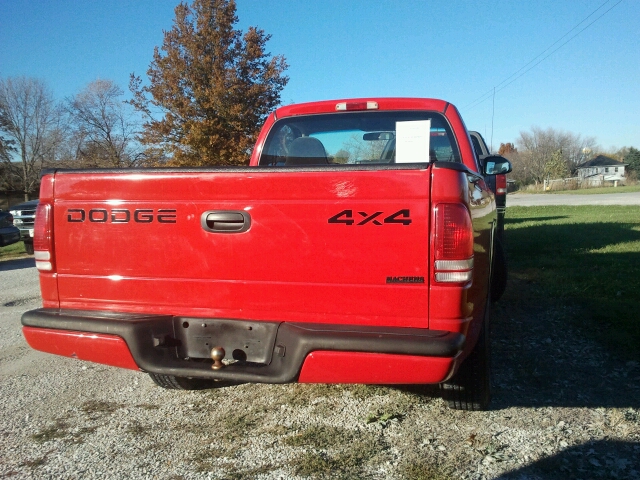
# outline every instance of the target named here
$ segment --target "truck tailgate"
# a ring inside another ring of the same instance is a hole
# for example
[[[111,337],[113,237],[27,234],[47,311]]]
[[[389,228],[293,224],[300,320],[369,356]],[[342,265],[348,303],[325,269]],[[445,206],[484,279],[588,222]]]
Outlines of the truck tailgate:
[[[334,169],[327,171],[252,168],[185,171],[57,172],[54,184],[55,255],[58,305],[43,292],[46,307],[150,313],[219,318],[416,327],[428,328],[430,166],[419,169]],[[236,233],[209,231],[202,217],[209,212],[243,214],[250,222],[246,231]]]

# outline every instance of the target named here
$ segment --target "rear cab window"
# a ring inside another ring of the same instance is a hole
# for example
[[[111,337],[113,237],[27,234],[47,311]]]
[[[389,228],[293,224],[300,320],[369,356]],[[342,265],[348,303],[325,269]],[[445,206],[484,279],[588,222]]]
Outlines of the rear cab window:
[[[484,155],[479,141],[476,136],[472,135],[471,134],[471,138],[474,149],[476,156],[478,159],[482,157]]]
[[[293,166],[341,166],[441,162],[461,162],[458,147],[450,126],[444,116],[438,112],[424,111],[362,111],[354,112],[293,116],[277,120],[268,134],[259,162],[260,166],[280,167]]]

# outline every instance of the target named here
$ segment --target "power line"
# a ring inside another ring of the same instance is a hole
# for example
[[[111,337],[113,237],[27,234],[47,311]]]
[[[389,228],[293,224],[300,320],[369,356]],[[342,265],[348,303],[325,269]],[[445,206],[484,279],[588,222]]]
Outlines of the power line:
[[[568,31],[552,44],[531,60],[494,87],[494,88],[490,90],[466,106],[465,108],[473,108],[482,103],[492,96],[496,89],[519,73],[534,62],[557,44],[591,17],[598,11],[611,1],[607,0],[572,28]]]
[[[490,98],[520,78],[568,43],[596,22],[624,0],[620,0],[556,48],[551,51],[545,56],[536,62],[536,60],[543,56],[547,52],[559,43],[566,37],[579,27],[611,1],[607,0],[552,44],[531,60],[498,84],[493,88],[463,108],[468,109],[474,108]]]
[[[624,0],[619,0],[619,1],[582,29],[573,36],[567,40],[547,55],[511,81],[497,90],[498,92],[502,90],[519,78],[525,74],[558,50],[568,43],[577,36],[592,25],[597,21],[622,2]]]

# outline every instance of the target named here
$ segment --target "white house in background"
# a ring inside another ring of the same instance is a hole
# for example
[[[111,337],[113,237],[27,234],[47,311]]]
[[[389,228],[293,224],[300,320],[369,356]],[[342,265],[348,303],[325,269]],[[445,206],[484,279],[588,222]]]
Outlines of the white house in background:
[[[625,168],[628,164],[623,163],[604,155],[600,155],[584,163],[577,167],[578,175],[580,181],[591,181],[594,183],[601,183],[605,181],[618,182],[625,180]]]

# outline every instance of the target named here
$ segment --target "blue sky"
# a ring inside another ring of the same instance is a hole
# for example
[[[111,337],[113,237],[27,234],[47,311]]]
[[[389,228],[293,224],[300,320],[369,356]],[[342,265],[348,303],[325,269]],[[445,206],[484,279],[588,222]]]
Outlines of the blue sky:
[[[492,98],[474,107],[474,102],[548,48],[602,4],[606,0],[504,1],[358,0],[237,0],[240,29],[257,26],[273,36],[268,45],[270,53],[286,56],[290,80],[281,97],[284,104],[336,98],[386,96],[440,97],[458,106],[469,129],[479,130],[490,142],[492,119]],[[571,35],[613,6],[608,13],[529,72],[496,93],[493,144],[516,141],[519,132],[535,126],[555,128],[594,137],[603,148],[640,145],[640,0],[611,0]],[[155,46],[162,44],[162,31],[171,28],[176,0],[0,0],[0,77],[29,76],[44,79],[59,99],[72,95],[97,78],[114,80],[126,91],[130,72],[144,76]]]

